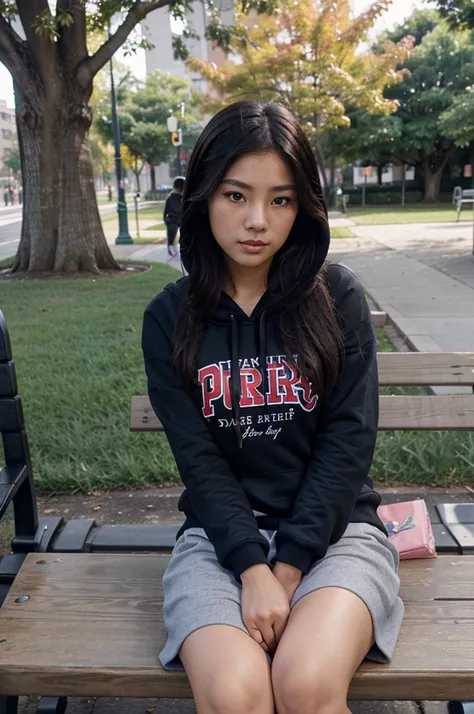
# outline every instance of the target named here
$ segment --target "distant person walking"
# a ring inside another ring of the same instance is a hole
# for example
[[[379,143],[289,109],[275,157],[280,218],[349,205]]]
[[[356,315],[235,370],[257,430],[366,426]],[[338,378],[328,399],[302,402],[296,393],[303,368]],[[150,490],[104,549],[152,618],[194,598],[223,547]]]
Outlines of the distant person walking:
[[[185,181],[184,177],[178,177],[174,179],[173,188],[166,201],[163,213],[164,221],[167,228],[167,234],[168,252],[171,257],[177,255],[177,249],[174,244],[179,229],[182,201],[182,197]]]

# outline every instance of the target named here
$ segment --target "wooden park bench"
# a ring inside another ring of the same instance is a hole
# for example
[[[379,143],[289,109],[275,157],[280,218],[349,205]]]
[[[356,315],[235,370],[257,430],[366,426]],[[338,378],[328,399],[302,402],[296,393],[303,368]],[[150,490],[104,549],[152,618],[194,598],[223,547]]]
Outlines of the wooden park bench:
[[[0,473],[0,519],[11,501],[14,507],[15,527],[11,553],[0,560],[0,666],[0,714],[16,714],[17,695],[42,695],[37,711],[46,714],[64,712],[68,696],[191,698],[190,687],[185,674],[165,672],[157,659],[165,638],[162,616],[162,577],[176,533],[176,526],[98,526],[91,520],[65,520],[55,516],[37,516],[31,460],[6,326],[0,312],[0,422],[5,454],[5,467]],[[404,561],[401,567],[401,593],[407,608],[395,656],[390,665],[363,664],[351,683],[351,700],[454,700],[462,712],[462,700],[474,700],[474,557],[474,503],[430,509],[439,555],[437,560]],[[380,428],[386,430],[474,430],[474,395],[434,395],[381,396]],[[474,385],[474,354],[382,353],[378,354],[381,385]],[[161,426],[144,395],[132,397],[131,426],[132,431],[161,431]]]
[[[456,200],[457,214],[457,221],[459,221],[463,205],[466,204],[473,204],[474,200],[474,189],[461,189],[460,194],[459,193]]]

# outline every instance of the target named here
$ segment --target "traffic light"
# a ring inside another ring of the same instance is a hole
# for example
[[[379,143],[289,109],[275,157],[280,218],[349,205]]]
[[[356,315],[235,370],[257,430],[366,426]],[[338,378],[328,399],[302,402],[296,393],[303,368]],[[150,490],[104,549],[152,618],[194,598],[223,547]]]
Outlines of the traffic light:
[[[180,128],[179,130],[172,132],[171,133],[171,139],[172,145],[177,147],[182,145],[182,131]]]

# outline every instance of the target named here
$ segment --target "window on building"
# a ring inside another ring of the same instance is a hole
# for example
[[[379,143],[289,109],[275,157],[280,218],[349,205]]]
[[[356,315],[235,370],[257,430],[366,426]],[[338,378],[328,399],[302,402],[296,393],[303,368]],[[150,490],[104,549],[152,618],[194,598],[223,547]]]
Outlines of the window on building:
[[[2,135],[3,139],[7,140],[11,140],[12,138],[12,131],[8,129],[2,129]]]

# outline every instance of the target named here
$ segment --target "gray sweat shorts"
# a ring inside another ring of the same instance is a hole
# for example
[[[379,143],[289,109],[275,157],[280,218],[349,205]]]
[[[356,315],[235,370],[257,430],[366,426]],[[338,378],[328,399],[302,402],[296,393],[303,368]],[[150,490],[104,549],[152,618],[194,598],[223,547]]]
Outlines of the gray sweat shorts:
[[[339,587],[353,592],[365,603],[372,616],[375,644],[366,657],[381,664],[389,662],[393,654],[405,609],[399,595],[400,582],[398,577],[399,555],[395,547],[378,528],[364,523],[349,524],[342,539],[330,546],[325,557],[316,562],[303,578],[292,599],[292,607],[304,596],[316,590],[328,587]],[[233,572],[220,566],[214,549],[203,529],[193,528],[186,531],[177,541],[169,564],[163,578],[164,602],[164,622],[168,636],[166,644],[160,655],[160,660],[164,668],[170,670],[183,669],[178,653],[186,638],[196,630],[209,625],[224,625],[233,626],[247,632],[241,613],[241,585],[236,581]],[[269,561],[275,559],[276,549],[274,540],[275,532],[261,531],[270,543]]]

